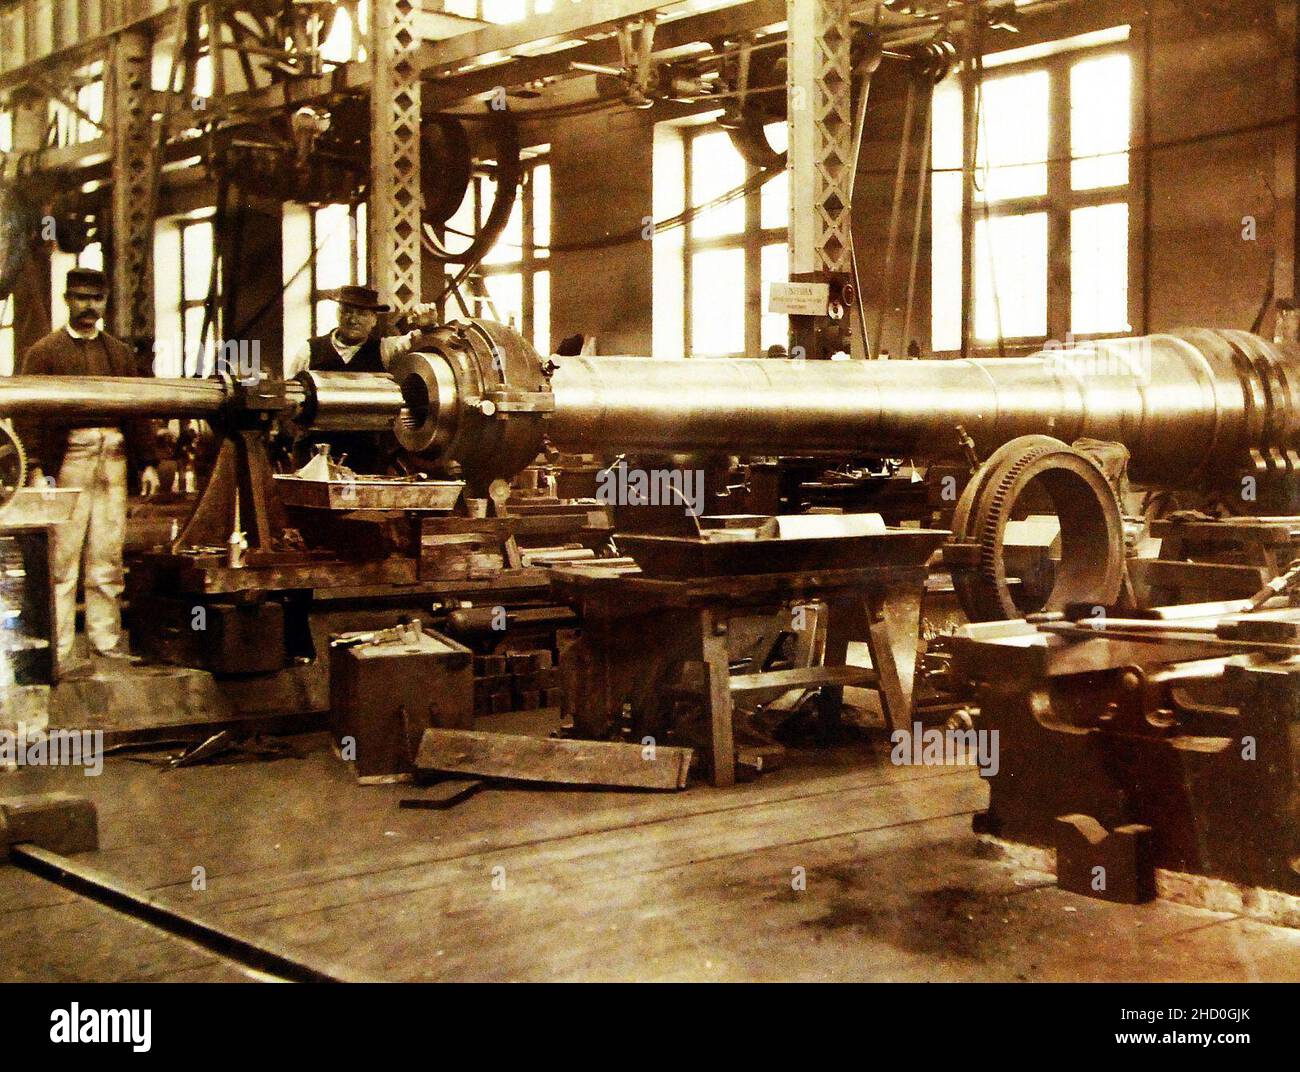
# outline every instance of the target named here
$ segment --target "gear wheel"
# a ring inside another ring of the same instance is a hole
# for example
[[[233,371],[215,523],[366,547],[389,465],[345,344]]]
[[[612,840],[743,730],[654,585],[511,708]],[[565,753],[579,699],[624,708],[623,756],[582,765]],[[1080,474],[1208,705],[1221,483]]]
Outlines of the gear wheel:
[[[0,420],[0,509],[7,505],[14,497],[19,489],[25,485],[27,476],[27,458],[21,442],[8,421]]]
[[[960,603],[971,621],[1009,620],[1036,610],[1059,610],[1072,603],[1115,604],[1122,588],[1125,568],[1122,519],[1115,493],[1098,466],[1087,455],[1052,437],[1038,435],[1015,438],[994,453],[967,487],[953,515],[954,542],[967,553],[946,555]],[[1061,555],[1052,589],[1041,607],[1026,607],[1024,595],[1018,603],[1007,578],[1004,545],[1006,529],[1023,494],[1036,482],[1049,497],[1060,521]]]

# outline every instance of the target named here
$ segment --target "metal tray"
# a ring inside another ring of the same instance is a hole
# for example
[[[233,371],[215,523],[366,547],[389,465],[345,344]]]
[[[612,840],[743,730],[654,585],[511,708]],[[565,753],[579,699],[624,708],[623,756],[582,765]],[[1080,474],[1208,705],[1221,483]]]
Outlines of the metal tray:
[[[290,474],[275,474],[276,485],[285,506],[341,511],[384,510],[435,512],[446,513],[453,510],[464,488],[464,481],[411,481],[379,478],[320,480],[307,479]]]
[[[943,530],[899,528],[869,535],[827,538],[798,538],[716,541],[695,537],[626,534],[614,536],[619,550],[634,559],[648,578],[677,579],[896,566],[922,566],[950,534]]]

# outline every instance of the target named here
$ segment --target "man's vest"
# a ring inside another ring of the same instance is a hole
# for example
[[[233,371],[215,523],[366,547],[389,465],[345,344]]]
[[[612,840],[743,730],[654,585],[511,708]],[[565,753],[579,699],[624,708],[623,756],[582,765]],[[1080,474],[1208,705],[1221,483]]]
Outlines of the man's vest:
[[[331,333],[309,339],[310,369],[314,371],[331,372],[377,372],[381,373],[385,371],[381,358],[379,339],[373,336],[366,340],[357,351],[349,362],[344,362],[335,347]]]

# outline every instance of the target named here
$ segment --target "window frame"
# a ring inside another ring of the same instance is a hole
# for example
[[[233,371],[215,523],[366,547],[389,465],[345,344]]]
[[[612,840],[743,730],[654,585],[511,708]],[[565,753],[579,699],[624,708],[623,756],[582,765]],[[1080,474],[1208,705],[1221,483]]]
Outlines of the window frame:
[[[534,175],[539,167],[550,167],[550,152],[540,152],[521,161],[523,170],[517,196],[522,215],[520,246],[517,257],[510,260],[486,260],[498,247],[493,247],[475,269],[473,275],[481,279],[486,291],[489,277],[504,275],[518,275],[521,279],[521,323],[515,328],[531,343],[538,338],[537,326],[536,275],[547,274],[549,288],[553,280],[549,245],[539,249],[536,245],[537,208]],[[470,306],[470,315],[506,322],[488,296],[477,294],[471,288],[471,280],[467,279],[459,288],[459,299],[452,293],[444,297],[444,312],[449,312],[454,305],[459,311],[461,300]],[[491,208],[491,196],[485,193],[485,180],[494,177],[485,169],[474,172],[466,197],[472,199],[474,218],[481,227]],[[552,171],[551,202],[547,207],[553,241],[554,210],[554,188]],[[546,339],[553,344],[549,315],[546,327]],[[458,236],[453,236],[458,244],[468,241]],[[442,240],[447,242],[447,234],[444,230]]]
[[[1082,340],[1120,338],[1133,334],[1140,322],[1144,302],[1138,288],[1140,280],[1137,239],[1140,235],[1144,155],[1135,143],[1140,126],[1141,91],[1138,42],[1131,32],[1127,39],[1104,44],[1084,44],[1036,57],[984,68],[978,84],[960,78],[964,128],[969,93],[979,91],[979,86],[998,79],[1042,71],[1047,74],[1048,133],[1046,191],[1039,195],[989,202],[976,199],[972,212],[972,229],[982,221],[1044,213],[1047,221],[1046,334],[1041,336],[1006,336],[999,340],[984,340],[975,335],[973,309],[970,354],[1036,350],[1049,340]],[[1071,117],[1072,100],[1071,73],[1074,64],[1123,54],[1129,58],[1131,74],[1128,175],[1124,184],[1076,191],[1072,178]],[[1127,303],[1128,330],[1074,333],[1072,319],[1073,294],[1071,233],[1073,212],[1078,209],[1123,204],[1128,208]],[[976,242],[972,231],[969,248],[974,256]],[[935,296],[931,296],[931,314],[933,318]],[[957,350],[935,351],[947,355]]]
[[[206,226],[212,236],[210,253],[217,272],[215,293],[213,297],[214,312],[209,335],[210,345],[215,359],[217,340],[221,338],[223,303],[223,280],[217,255],[215,225],[215,211],[200,215],[181,217],[175,221],[179,236],[179,268],[177,286],[181,348],[180,375],[202,377],[210,374],[211,366],[205,353],[195,349],[192,364],[186,312],[194,308],[203,308],[207,301],[207,292],[196,298],[186,298],[186,253],[187,233],[200,226]]]
[[[320,288],[319,283],[319,253],[322,247],[318,229],[318,214],[335,203],[328,204],[313,204],[308,206],[308,248],[310,253],[309,276],[308,311],[311,339],[322,335],[319,321],[318,306],[323,301],[336,300],[339,292],[338,288]],[[350,285],[367,285],[368,269],[365,256],[361,251],[361,237],[367,222],[360,217],[366,202],[348,202],[348,260]]]
[[[762,222],[762,185],[755,186],[744,195],[744,224],[742,230],[727,235],[695,237],[695,220],[691,214],[694,159],[694,143],[700,136],[725,130],[717,120],[707,123],[675,127],[682,140],[682,201],[686,214],[681,243],[682,269],[682,353],[695,358],[693,323],[693,261],[696,253],[712,250],[743,249],[745,278],[743,289],[744,350],[710,357],[741,357],[759,354],[763,351],[762,340],[763,301],[762,252],[766,246],[789,245],[789,214],[787,202],[786,225],[782,227],[763,227]],[[759,169],[745,162],[745,181],[749,182],[759,174]]]

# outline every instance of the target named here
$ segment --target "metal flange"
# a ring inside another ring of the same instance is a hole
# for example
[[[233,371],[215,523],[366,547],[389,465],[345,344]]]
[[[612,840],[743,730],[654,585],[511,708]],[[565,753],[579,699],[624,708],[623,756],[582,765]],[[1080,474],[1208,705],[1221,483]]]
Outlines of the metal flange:
[[[459,463],[472,493],[483,494],[493,479],[512,477],[529,464],[542,449],[547,419],[555,409],[547,370],[537,352],[520,334],[508,326],[485,320],[469,320],[439,327],[422,341],[418,350],[396,358],[388,371],[401,388],[404,405],[394,425],[395,436],[407,451]]]

